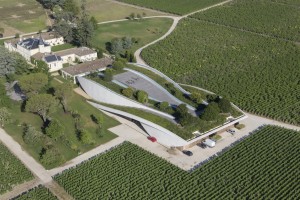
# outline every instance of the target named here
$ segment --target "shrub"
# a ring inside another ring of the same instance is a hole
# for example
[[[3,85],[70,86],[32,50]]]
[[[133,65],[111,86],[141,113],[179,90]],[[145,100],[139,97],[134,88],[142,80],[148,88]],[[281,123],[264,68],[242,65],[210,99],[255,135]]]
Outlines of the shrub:
[[[64,134],[65,129],[60,122],[56,120],[52,120],[50,124],[46,129],[46,134],[51,138],[55,139],[55,140],[60,137]]]
[[[147,92],[141,90],[137,92],[137,98],[138,102],[139,102],[144,104],[148,102],[148,96]]]
[[[239,124],[235,125],[235,129],[236,128],[239,130],[243,129],[244,127],[245,129],[245,125],[243,124]]]
[[[218,101],[218,105],[221,111],[221,112],[225,113],[229,113],[231,111],[232,107],[230,101],[226,99],[223,98]]]
[[[110,69],[106,69],[105,71],[103,80],[108,82],[112,81],[113,77],[113,71]]]
[[[204,112],[201,116],[201,119],[208,121],[212,121],[216,120],[219,114],[219,109],[218,104],[217,104],[213,102],[211,103],[205,108]]]
[[[164,110],[165,110],[169,107],[169,103],[167,102],[160,102],[159,105],[159,109]]]
[[[116,61],[112,64],[113,68],[114,69],[117,71],[119,71],[123,70],[124,66],[124,64],[120,61]]]
[[[122,93],[123,95],[129,98],[132,98],[134,91],[132,88],[129,87],[124,89],[123,88]]]
[[[28,124],[25,124],[24,127],[23,141],[27,144],[33,144],[41,142],[43,135],[40,131],[36,130],[35,127],[32,126]]]
[[[193,93],[190,95],[190,99],[194,102],[198,104],[201,104],[202,102],[201,94],[199,93]]]
[[[222,138],[223,137],[217,134],[214,135],[209,138],[215,141],[221,140]]]
[[[81,130],[80,133],[80,141],[84,144],[88,144],[86,145],[93,144],[94,144],[94,142],[91,135],[88,131],[84,129],[85,130]]]

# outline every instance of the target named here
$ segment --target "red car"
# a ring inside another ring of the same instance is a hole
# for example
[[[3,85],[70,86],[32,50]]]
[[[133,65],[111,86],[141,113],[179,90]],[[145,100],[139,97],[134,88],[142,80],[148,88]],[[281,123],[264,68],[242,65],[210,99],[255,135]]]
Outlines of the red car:
[[[155,137],[149,136],[148,135],[147,139],[153,142],[156,142],[157,140]]]

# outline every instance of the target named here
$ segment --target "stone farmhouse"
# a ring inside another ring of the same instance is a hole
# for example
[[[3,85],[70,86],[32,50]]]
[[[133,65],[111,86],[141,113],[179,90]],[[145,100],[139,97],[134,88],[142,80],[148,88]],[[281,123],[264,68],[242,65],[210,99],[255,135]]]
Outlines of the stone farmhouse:
[[[64,40],[62,36],[54,32],[43,33],[39,34],[31,35],[26,38],[25,37],[16,39],[8,40],[4,42],[5,47],[10,51],[19,53],[21,55],[29,62],[33,62],[33,64],[37,64],[36,60],[40,60],[45,62],[49,68],[49,72],[57,71],[63,68],[63,64],[68,63],[73,63],[77,61],[80,62],[92,61],[97,59],[97,52],[93,50],[86,47],[74,48],[62,51],[55,53],[52,52],[51,47],[54,46],[64,44]]]

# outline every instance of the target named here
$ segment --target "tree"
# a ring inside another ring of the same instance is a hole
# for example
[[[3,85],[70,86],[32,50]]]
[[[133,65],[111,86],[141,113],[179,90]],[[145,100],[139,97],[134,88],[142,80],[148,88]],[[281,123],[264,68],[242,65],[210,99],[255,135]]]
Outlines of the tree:
[[[129,19],[134,20],[135,18],[135,13],[132,13],[129,15]]]
[[[140,19],[138,20],[142,19],[142,15],[141,14],[137,14],[137,19]]]
[[[11,74],[16,74],[20,75],[29,71],[30,66],[27,62],[20,54],[16,53],[9,52],[8,50],[1,46],[0,47],[0,77],[2,77],[7,76]]]
[[[110,69],[106,69],[105,71],[103,80],[107,81],[108,82],[112,81],[113,77],[113,71]]]
[[[75,34],[76,43],[80,46],[91,46],[92,36],[93,38],[94,33],[94,29],[93,25],[90,21],[87,16],[82,16],[78,24],[78,28],[76,29]]]
[[[3,127],[7,124],[11,122],[11,114],[7,108],[6,107],[2,107],[1,109],[0,107],[0,123],[1,127]]]
[[[132,88],[129,87],[124,89],[123,88],[122,93],[123,95],[129,98],[132,98],[134,91]]]
[[[93,26],[94,30],[97,30],[98,28],[98,22],[94,16],[93,15],[90,19],[90,22]]]
[[[80,139],[83,144],[94,144],[94,142],[90,133],[86,130],[81,130],[80,133]]]
[[[169,107],[169,103],[167,102],[160,102],[159,105],[159,109],[161,110],[165,110]]]
[[[123,70],[124,66],[124,64],[120,61],[115,61],[114,63],[113,61],[112,67],[113,65],[113,69],[117,70],[115,71],[119,71]]]
[[[187,125],[191,122],[193,117],[192,116],[188,111],[188,109],[186,105],[187,104],[181,104],[177,106],[176,111],[177,118],[179,122],[182,126],[186,126]]]
[[[74,14],[74,15],[78,15],[80,11],[80,9],[74,0],[65,0],[64,5],[63,3],[63,8],[65,12],[70,12]]]
[[[202,102],[202,98],[200,93],[193,93],[190,95],[190,99],[194,102],[198,104],[201,104]]]
[[[99,124],[99,128],[104,122],[104,118],[102,114],[98,114],[97,116],[93,115],[91,115],[91,117],[94,123],[95,122],[98,126]]]
[[[21,89],[27,96],[31,96],[35,94],[38,94],[48,83],[48,77],[46,74],[42,73],[35,73],[31,74],[22,76],[19,80],[19,84]]]
[[[231,111],[232,107],[230,101],[226,99],[223,98],[218,101],[218,105],[222,113],[229,113]]]
[[[51,138],[55,139],[55,140],[62,136],[64,133],[65,129],[60,122],[56,120],[52,120],[50,123],[50,125],[46,128],[46,132],[47,136],[49,136]]]
[[[118,54],[123,51],[123,44],[122,40],[118,38],[114,38],[111,42],[110,50],[112,54],[116,54],[114,55]]]
[[[29,124],[25,124],[24,126],[23,135],[23,141],[27,144],[34,144],[38,143],[42,141],[43,135],[40,131],[36,130],[33,126]]]
[[[201,115],[201,119],[208,121],[212,121],[216,120],[218,116],[220,111],[218,106],[219,105],[214,102],[211,103],[205,108],[204,113]]]
[[[37,114],[42,118],[43,122],[46,122],[48,115],[55,111],[57,104],[56,100],[52,95],[46,94],[38,94],[33,96],[26,102],[26,111],[31,112]]]
[[[57,148],[56,149],[53,145],[49,145],[51,146],[44,147],[41,152],[40,155],[41,155],[40,160],[42,164],[50,166],[53,165],[58,165],[64,162],[65,158],[61,154]]]
[[[148,102],[148,96],[147,92],[140,90],[137,92],[137,98],[138,102],[143,103],[144,104]]]
[[[56,20],[53,26],[56,31],[62,36],[63,36],[65,41],[68,43],[69,43],[73,42],[74,30],[70,23],[69,23],[65,20]]]
[[[131,48],[132,44],[132,38],[127,36],[125,37],[123,37],[122,40],[123,46],[122,44],[123,48],[123,49],[127,49]]]
[[[61,84],[55,87],[54,90],[55,90],[54,94],[59,100],[63,107],[65,114],[68,110],[67,105],[67,102],[68,98],[72,97],[73,94],[72,85],[71,83],[64,83],[66,84]]]
[[[218,96],[214,94],[208,94],[206,97],[208,102],[216,102],[218,100]]]

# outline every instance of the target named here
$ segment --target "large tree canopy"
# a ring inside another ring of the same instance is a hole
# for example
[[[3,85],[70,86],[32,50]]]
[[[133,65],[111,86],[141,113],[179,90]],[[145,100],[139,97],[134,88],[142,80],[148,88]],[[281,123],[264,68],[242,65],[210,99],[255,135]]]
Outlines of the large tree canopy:
[[[3,47],[0,46],[0,77],[6,76],[7,75],[16,73],[17,74],[21,74],[27,72],[30,66],[22,56],[16,53],[12,53]]]
[[[37,114],[41,117],[44,122],[46,122],[47,118],[48,118],[50,113],[54,112],[55,109],[57,104],[55,97],[49,94],[38,94],[36,95],[35,95],[30,98],[29,99],[26,104],[26,111],[31,112]]]
[[[32,74],[31,74],[23,76],[19,79],[19,83],[22,90],[24,92],[28,95],[30,96],[31,95],[39,93],[48,83],[48,77],[46,74],[42,73],[34,73]]]

